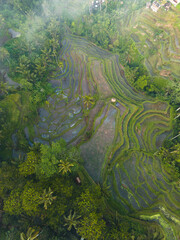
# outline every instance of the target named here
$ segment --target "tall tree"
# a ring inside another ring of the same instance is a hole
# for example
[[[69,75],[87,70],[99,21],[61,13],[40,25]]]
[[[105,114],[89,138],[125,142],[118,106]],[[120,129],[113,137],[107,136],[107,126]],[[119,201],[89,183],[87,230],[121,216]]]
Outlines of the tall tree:
[[[39,206],[42,198],[41,197],[42,187],[40,187],[36,182],[36,184],[32,181],[28,181],[25,186],[23,191],[21,195],[22,205],[23,210],[27,215],[32,216],[37,216],[40,212],[41,210]]]
[[[22,213],[22,201],[20,195],[21,197],[21,191],[20,189],[17,189],[13,190],[10,194],[10,195],[7,200],[4,201],[4,203],[3,210],[8,213],[12,215],[18,215]]]
[[[36,165],[38,164],[39,160],[38,154],[36,152],[32,151],[30,151],[27,155],[27,157],[25,161],[19,165],[19,171],[21,175],[27,176],[35,173]]]
[[[20,240],[32,240],[36,239],[39,235],[39,231],[37,231],[34,229],[30,227],[29,229],[28,227],[28,230],[26,234],[22,233],[20,235]]]
[[[66,160],[62,160],[58,161],[61,163],[57,166],[59,166],[59,172],[62,172],[63,175],[68,174],[66,173],[71,172],[71,167],[75,166],[73,165],[75,164],[70,163],[68,159],[68,157]]]
[[[92,97],[89,93],[89,95],[82,96],[84,105],[85,105],[88,110],[90,106],[90,105],[94,105],[95,103],[93,96]]]
[[[47,210],[48,203],[50,206],[52,203],[56,198],[56,196],[52,196],[53,192],[49,186],[49,188],[47,192],[45,188],[44,191],[41,197],[40,205],[42,202],[44,205],[45,210]]]
[[[100,215],[93,212],[88,215],[90,216],[85,217],[82,219],[77,227],[77,233],[84,238],[88,240],[96,240],[103,239],[105,232],[106,228],[106,224],[105,222]]]
[[[71,210],[69,215],[66,217],[65,215],[64,217],[66,224],[65,222],[64,226],[68,226],[68,229],[70,232],[73,226],[76,230],[77,223],[78,225],[78,220],[81,216],[76,215],[76,214],[75,210],[73,214],[72,215],[72,210]]]

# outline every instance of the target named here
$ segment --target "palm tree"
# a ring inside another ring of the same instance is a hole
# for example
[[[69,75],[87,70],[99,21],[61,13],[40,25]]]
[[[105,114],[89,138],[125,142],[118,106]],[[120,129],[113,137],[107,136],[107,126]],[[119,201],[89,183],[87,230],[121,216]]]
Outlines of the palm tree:
[[[53,192],[50,187],[49,188],[48,193],[45,188],[41,198],[42,200],[41,199],[40,204],[43,203],[44,203],[44,207],[46,211],[47,210],[47,206],[48,204],[51,205],[54,199],[55,201],[56,197],[55,195],[54,197],[52,196]]]
[[[83,100],[84,98],[83,102],[87,109],[89,109],[90,104],[93,105],[95,104],[94,99],[90,94],[88,95],[82,96]]]
[[[64,218],[66,222],[64,225],[64,226],[68,226],[68,231],[72,231],[71,230],[74,225],[75,230],[76,228],[76,226],[78,222],[77,220],[82,216],[76,216],[76,215],[75,211],[72,215],[72,211],[71,209],[69,216],[68,217],[64,216]]]
[[[59,167],[59,172],[62,172],[63,175],[68,174],[66,173],[71,172],[71,167],[72,167],[75,165],[71,163],[67,160],[69,159],[64,160],[66,161],[60,160],[60,164],[58,165]]]
[[[30,227],[27,232],[26,235],[23,233],[20,234],[20,239],[23,240],[32,240],[36,239],[39,235],[39,231],[35,231],[34,229]]]

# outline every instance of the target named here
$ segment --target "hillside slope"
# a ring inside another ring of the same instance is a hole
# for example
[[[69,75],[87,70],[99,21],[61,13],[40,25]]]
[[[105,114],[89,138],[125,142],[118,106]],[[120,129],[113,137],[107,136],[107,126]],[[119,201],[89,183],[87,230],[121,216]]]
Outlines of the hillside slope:
[[[154,154],[161,145],[166,136],[171,136],[171,107],[165,102],[150,98],[135,91],[128,83],[124,76],[124,72],[117,56],[99,48],[85,39],[66,34],[63,44],[62,56],[61,60],[64,64],[58,70],[54,72],[50,81],[55,89],[54,94],[49,98],[44,107],[39,110],[39,122],[35,125],[33,129],[26,129],[26,137],[31,141],[46,143],[57,140],[63,137],[68,143],[80,145],[81,153],[84,160],[85,167],[92,178],[97,182],[102,182],[110,185],[113,198],[118,204],[120,209],[132,213],[137,210],[139,210],[135,217],[146,219],[153,219],[160,222],[165,232],[167,239],[172,240],[177,238],[180,221],[180,205],[178,201],[180,196],[180,192],[175,183],[170,180],[168,175],[162,168],[160,161]],[[83,102],[83,96],[93,96],[95,103],[94,105],[90,105],[89,110]],[[112,98],[116,99],[116,103],[112,103]]]
[[[141,53],[145,58],[145,64],[147,68],[152,76],[160,76],[171,79],[180,77],[180,22],[179,18],[180,10],[179,4],[176,8],[172,6],[172,7],[169,11],[165,11],[162,7],[156,14],[150,9],[143,8],[137,11],[134,11],[121,19],[118,23],[120,27],[120,31],[124,34],[129,33],[134,41],[135,41],[136,45]]]

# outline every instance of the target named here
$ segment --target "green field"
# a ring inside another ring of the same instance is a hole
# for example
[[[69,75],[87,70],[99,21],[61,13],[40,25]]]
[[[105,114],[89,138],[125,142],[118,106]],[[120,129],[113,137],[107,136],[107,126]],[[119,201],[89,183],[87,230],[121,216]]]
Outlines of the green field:
[[[161,76],[169,79],[178,78],[180,77],[180,44],[179,46],[180,38],[180,23],[179,19],[180,9],[180,3],[176,8],[172,6],[170,10],[166,11],[162,7],[156,14],[150,9],[143,8],[123,16],[118,23],[119,27],[119,31],[123,34],[129,33],[134,41],[141,54],[145,57],[145,64],[147,68],[152,76]]]
[[[119,57],[99,48],[85,39],[67,34],[63,41],[62,58],[64,67],[54,72],[50,80],[55,90],[54,94],[49,98],[44,107],[39,110],[39,122],[30,129],[26,136],[31,141],[45,143],[58,140],[62,137],[70,144],[75,144],[80,146],[81,154],[84,160],[84,166],[92,178],[97,182],[107,183],[110,187],[113,198],[111,199],[112,203],[116,202],[121,210],[129,213],[134,217],[144,219],[154,219],[160,223],[165,233],[166,237],[170,240],[177,239],[180,222],[180,205],[178,200],[180,196],[180,192],[175,183],[170,180],[168,175],[162,168],[160,160],[155,155],[157,148],[161,146],[164,139],[171,136],[172,124],[172,110],[168,103],[151,98],[139,93],[132,88],[124,77],[123,71],[120,66]],[[94,96],[95,103],[88,111],[84,106],[82,96],[89,95]],[[112,97],[116,99],[115,103],[110,102]],[[138,210],[135,215],[133,213]]]

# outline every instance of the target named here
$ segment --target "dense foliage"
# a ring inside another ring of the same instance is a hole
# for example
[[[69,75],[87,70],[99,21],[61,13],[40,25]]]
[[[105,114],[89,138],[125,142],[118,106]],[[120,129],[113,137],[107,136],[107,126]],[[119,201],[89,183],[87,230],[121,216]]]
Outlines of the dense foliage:
[[[172,179],[173,181],[177,181],[178,186],[179,185],[180,175],[180,144],[173,145],[173,143],[170,143],[170,145],[165,142],[164,145],[164,147],[161,147],[157,154],[161,157],[163,163],[166,170],[172,177]]]
[[[24,137],[23,132],[25,125],[32,123],[32,120],[37,118],[37,108],[46,100],[48,95],[53,91],[50,84],[47,81],[50,74],[54,70],[61,64],[61,60],[59,58],[59,52],[61,48],[61,44],[60,43],[63,36],[63,29],[56,17],[52,17],[47,19],[42,17],[36,16],[34,14],[26,16],[26,21],[23,23],[19,22],[19,27],[21,30],[21,36],[7,41],[4,46],[0,48],[4,53],[3,63],[5,66],[9,66],[10,75],[16,83],[8,87],[6,83],[1,83],[2,86],[0,96],[1,100],[0,105],[1,112],[0,125],[1,139],[0,137],[1,145],[1,150],[11,148],[13,144],[11,137],[16,128],[19,134],[17,145],[21,148],[26,148],[28,144]],[[4,4],[4,8],[7,8],[8,13],[15,10],[20,3],[15,1],[14,3]],[[9,25],[4,23],[3,26],[5,34]],[[3,10],[2,12],[5,16],[0,15],[4,20],[6,16]],[[11,24],[7,18],[6,20],[7,23]],[[11,4],[15,7],[11,10]],[[21,15],[16,12],[16,14]]]
[[[158,231],[156,227],[144,225],[135,222],[131,222],[128,218],[124,216],[116,215],[108,210],[106,202],[107,195],[104,192],[104,187],[89,182],[84,175],[84,171],[81,165],[81,160],[78,149],[74,147],[68,148],[65,142],[62,138],[59,142],[53,143],[50,146],[37,144],[31,147],[25,158],[18,162],[16,161],[13,166],[10,162],[2,162],[0,170],[0,198],[3,203],[1,207],[2,215],[2,221],[0,227],[6,231],[1,231],[1,238],[8,239],[10,232],[6,230],[9,225],[12,234],[21,233],[24,237],[27,230],[27,235],[31,235],[39,233],[38,239],[55,239],[56,235],[59,239],[74,239],[79,235],[89,240],[96,239],[129,239],[129,237],[134,235],[140,239],[150,239],[147,230],[151,232]],[[74,180],[81,175],[81,183],[79,184]],[[11,227],[16,225],[16,229]],[[74,233],[74,238],[70,235]],[[114,225],[114,221],[118,222]],[[20,239],[18,237],[12,239]],[[61,170],[63,166],[64,171]],[[29,226],[33,227],[28,229]]]
[[[123,5],[118,1],[106,1],[101,10],[96,12],[94,11],[76,19],[60,19],[51,15],[47,17],[43,12],[41,0],[26,1],[18,0],[1,0],[0,21],[0,33],[3,37],[0,43],[0,62],[5,70],[9,68],[9,75],[16,84],[10,85],[5,83],[3,73],[0,74],[0,192],[0,239],[8,240],[25,239],[78,239],[82,237],[88,240],[103,239],[148,239],[157,239],[156,236],[163,237],[156,224],[150,224],[137,221],[124,215],[120,215],[110,208],[108,204],[109,194],[107,186],[102,186],[89,179],[82,165],[82,161],[77,147],[68,147],[63,140],[48,145],[28,143],[24,133],[25,127],[34,123],[38,117],[38,109],[46,100],[48,95],[54,91],[48,81],[49,76],[56,69],[61,67],[62,61],[60,54],[65,22],[74,34],[85,36],[98,45],[113,52],[118,54],[127,79],[134,87],[151,95],[165,96],[172,104],[178,104],[180,97],[178,83],[174,80],[170,87],[165,80],[160,78],[150,78],[149,74],[143,64],[143,58],[129,36],[123,36],[118,33],[115,20],[116,8],[127,8],[128,1]],[[176,144],[167,145],[160,150],[159,154],[162,158],[165,168],[169,174],[174,175],[174,181],[178,181],[180,167],[179,163],[180,149],[177,138]],[[21,32],[21,37],[11,39],[8,33],[9,27]],[[88,94],[84,99],[84,104],[87,108],[95,103]],[[12,149],[20,150],[21,155],[11,157]],[[142,6],[145,1],[141,1],[139,5],[130,7],[129,12]],[[179,133],[179,125],[177,121],[175,134]],[[79,177],[80,183],[76,182]],[[16,132],[17,139],[14,135]]]

